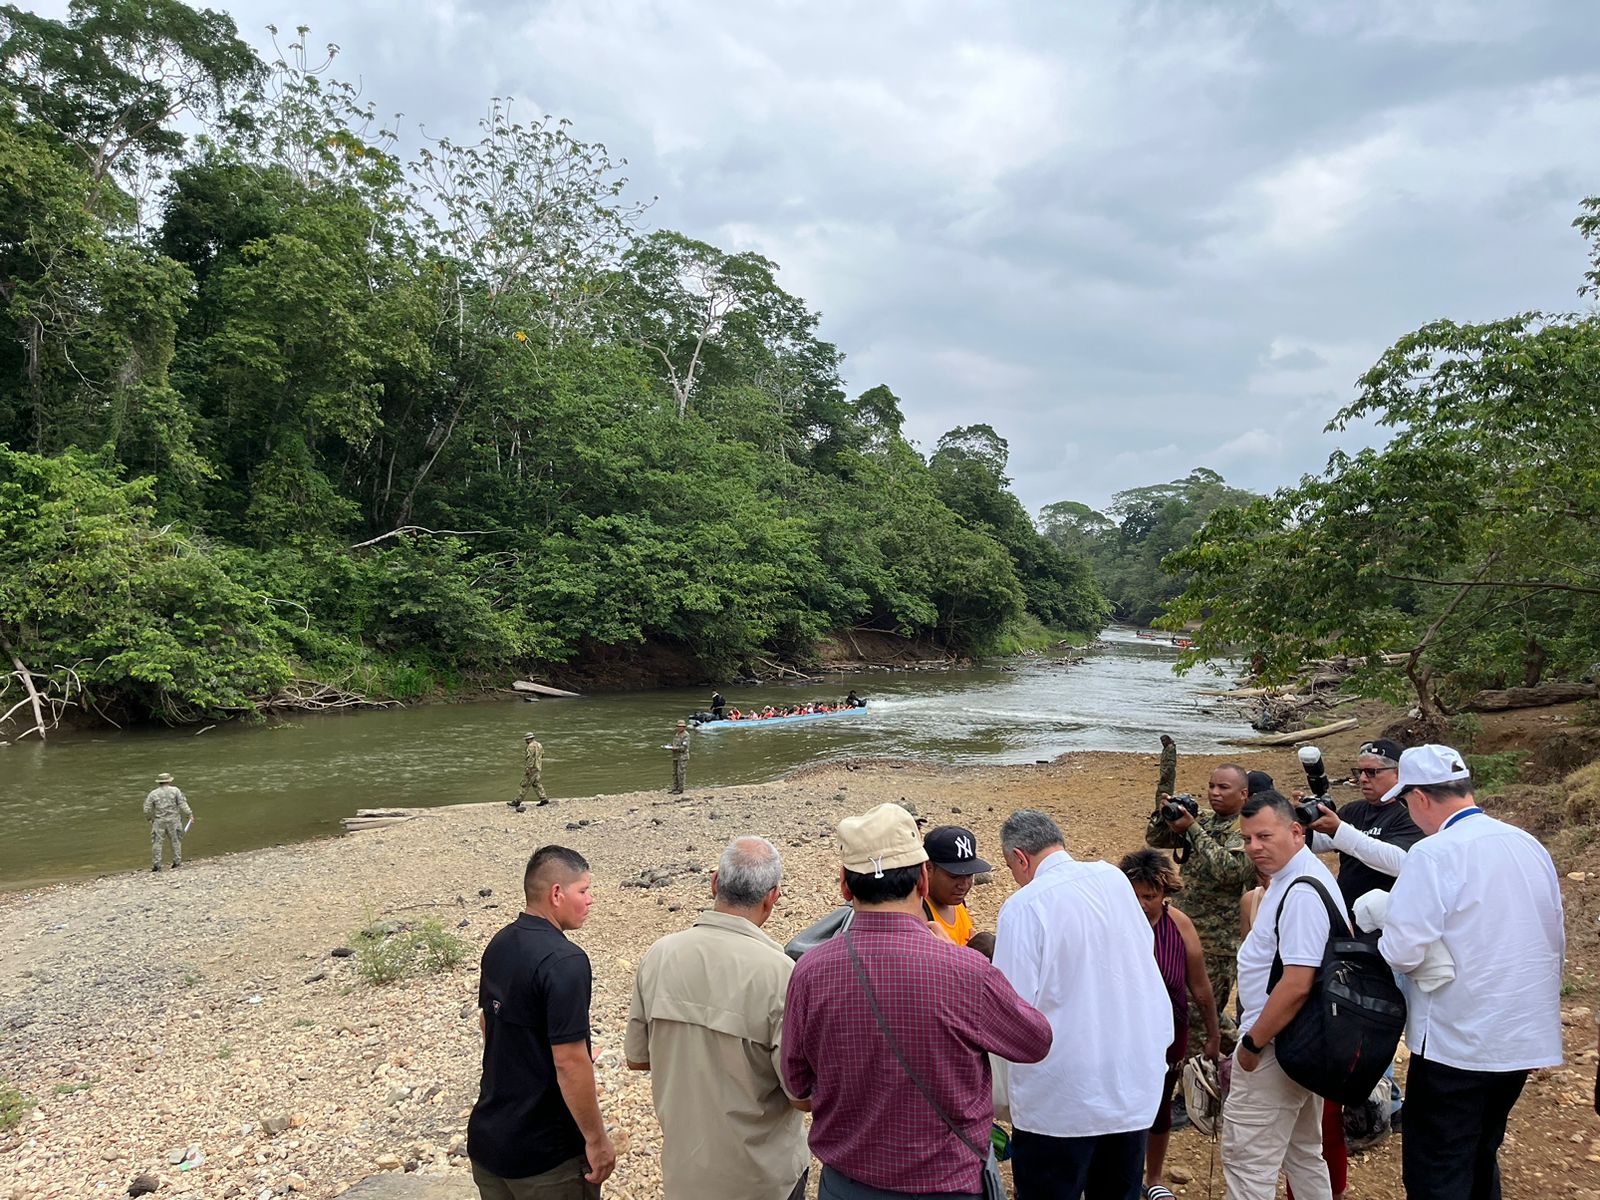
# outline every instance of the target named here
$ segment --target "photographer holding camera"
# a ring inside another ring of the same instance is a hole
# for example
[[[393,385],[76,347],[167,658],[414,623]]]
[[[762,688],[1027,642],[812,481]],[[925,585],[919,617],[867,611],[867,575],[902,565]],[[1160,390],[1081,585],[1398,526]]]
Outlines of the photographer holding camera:
[[[1232,1024],[1225,1012],[1236,975],[1236,956],[1240,939],[1238,914],[1240,897],[1256,880],[1256,869],[1246,853],[1238,816],[1248,797],[1248,775],[1243,767],[1230,764],[1216,767],[1209,776],[1208,799],[1211,812],[1201,815],[1194,796],[1163,796],[1148,824],[1144,841],[1153,848],[1173,850],[1185,888],[1176,903],[1192,921],[1201,939],[1207,974],[1212,984],[1217,1010],[1222,1019],[1225,1051],[1232,1047]],[[1191,1008],[1190,1044],[1203,1046],[1206,1036],[1197,1011]]]
[[[1337,809],[1326,797],[1330,786],[1319,749],[1304,746],[1299,753],[1312,797],[1296,791],[1296,816],[1316,832],[1311,845],[1315,853],[1338,852],[1337,880],[1352,921],[1356,900],[1371,890],[1390,891],[1404,863],[1407,851],[1424,836],[1399,798],[1383,799],[1397,781],[1401,748],[1390,739],[1379,739],[1361,745],[1355,767],[1362,798]]]

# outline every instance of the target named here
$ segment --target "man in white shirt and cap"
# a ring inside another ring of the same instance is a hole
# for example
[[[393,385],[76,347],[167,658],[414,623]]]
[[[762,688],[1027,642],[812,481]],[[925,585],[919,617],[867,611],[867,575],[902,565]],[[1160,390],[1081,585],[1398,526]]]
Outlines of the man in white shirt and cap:
[[[1403,751],[1396,785],[1384,798],[1403,797],[1424,838],[1410,850],[1390,897],[1379,948],[1391,966],[1405,977],[1420,967],[1431,946],[1442,943],[1454,965],[1454,978],[1428,991],[1405,979],[1408,1008],[1406,1039],[1411,1051],[1402,1152],[1404,1186],[1409,1200],[1498,1200],[1501,1193],[1497,1156],[1510,1113],[1531,1070],[1562,1063],[1560,993],[1565,936],[1559,885],[1550,855],[1530,834],[1486,815],[1475,802],[1471,777],[1462,755],[1446,745],[1424,745]]]

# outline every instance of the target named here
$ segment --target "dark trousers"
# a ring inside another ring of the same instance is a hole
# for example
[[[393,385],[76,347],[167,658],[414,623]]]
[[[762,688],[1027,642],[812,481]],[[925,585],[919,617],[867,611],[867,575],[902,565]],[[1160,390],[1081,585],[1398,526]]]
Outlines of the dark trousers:
[[[1013,1177],[1017,1200],[1135,1200],[1142,1195],[1147,1130],[1089,1137],[1053,1137],[1016,1129],[1013,1135]]]
[[[1506,1133],[1507,1119],[1526,1082],[1528,1071],[1490,1072],[1457,1069],[1413,1055],[1408,1070],[1402,1148],[1403,1179],[1408,1200],[1501,1200],[1501,1185],[1497,1154]]]
[[[982,1193],[919,1193],[892,1191],[876,1188],[853,1179],[835,1170],[831,1166],[824,1165],[821,1173],[818,1200],[956,1200],[961,1197],[970,1200],[980,1197]]]

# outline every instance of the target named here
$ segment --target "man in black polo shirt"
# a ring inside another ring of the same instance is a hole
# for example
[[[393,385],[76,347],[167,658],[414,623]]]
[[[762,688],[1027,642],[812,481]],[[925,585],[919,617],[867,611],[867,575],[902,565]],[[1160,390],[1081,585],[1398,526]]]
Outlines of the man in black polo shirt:
[[[525,912],[495,935],[482,956],[479,996],[485,1042],[480,1093],[468,1123],[468,1153],[481,1200],[598,1200],[601,1184],[615,1168],[616,1154],[600,1114],[590,1048],[589,1008],[592,978],[588,956],[564,935],[582,926],[593,902],[589,866],[578,852],[559,846],[545,846],[531,855],[524,874]]]
[[[1405,804],[1397,798],[1386,801],[1382,798],[1396,784],[1401,747],[1390,739],[1379,739],[1362,744],[1357,754],[1356,773],[1362,796],[1336,812],[1326,805],[1320,806],[1322,815],[1311,827],[1317,832],[1311,845],[1315,853],[1339,852],[1338,883],[1347,909],[1353,921],[1355,901],[1371,890],[1391,891],[1408,851],[1424,835],[1412,820]]]

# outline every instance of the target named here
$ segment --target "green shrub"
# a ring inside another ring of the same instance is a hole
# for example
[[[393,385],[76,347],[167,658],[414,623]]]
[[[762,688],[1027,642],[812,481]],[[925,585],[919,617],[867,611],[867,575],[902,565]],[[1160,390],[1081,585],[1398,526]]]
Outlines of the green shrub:
[[[33,1098],[22,1093],[6,1082],[0,1080],[0,1132],[6,1132],[18,1125],[35,1107],[36,1102]]]
[[[1517,781],[1526,754],[1521,751],[1507,751],[1498,753],[1466,756],[1468,767],[1472,775],[1475,793],[1482,795],[1496,794]]]
[[[439,974],[453,969],[466,959],[470,949],[466,942],[447,931],[437,919],[429,918],[413,928],[404,928],[392,922],[371,922],[352,936],[351,941],[358,974],[371,985],[388,984],[409,976]]]

